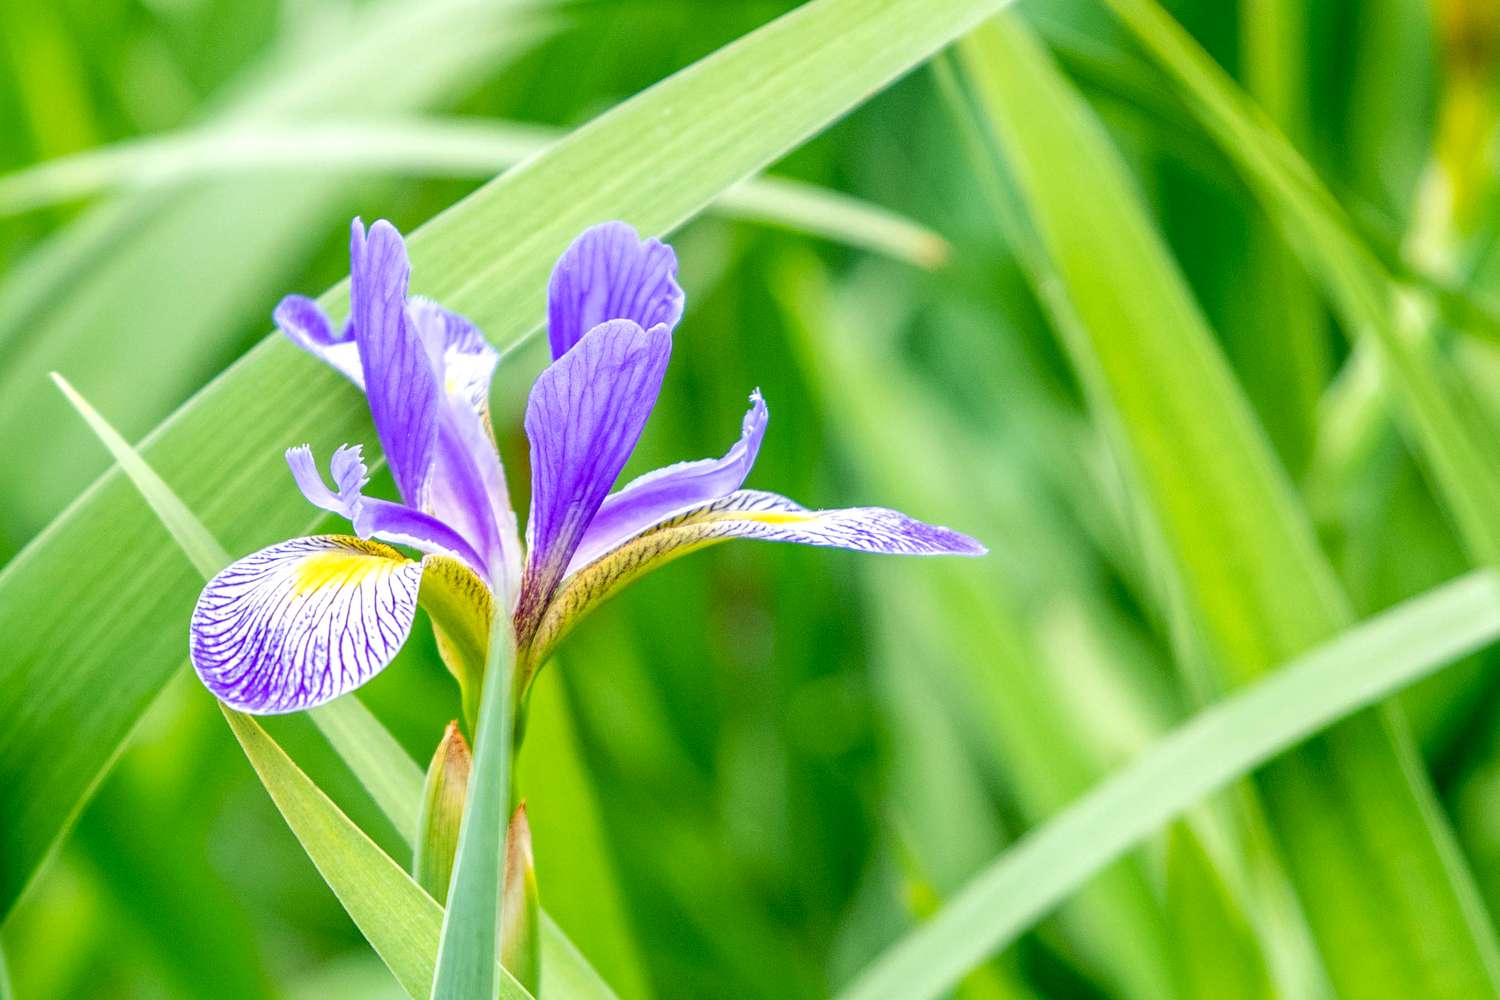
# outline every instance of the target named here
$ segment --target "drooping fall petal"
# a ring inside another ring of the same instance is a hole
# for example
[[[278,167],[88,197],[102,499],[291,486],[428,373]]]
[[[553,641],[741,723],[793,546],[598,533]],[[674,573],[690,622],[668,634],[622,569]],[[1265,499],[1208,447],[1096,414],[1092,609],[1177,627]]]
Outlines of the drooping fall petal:
[[[311,708],[357,688],[383,669],[405,642],[416,611],[423,566],[382,544],[344,536],[316,536],[279,543],[239,560],[216,575],[201,592],[190,623],[190,657],[196,673],[211,692],[235,709],[256,714],[283,713]]]

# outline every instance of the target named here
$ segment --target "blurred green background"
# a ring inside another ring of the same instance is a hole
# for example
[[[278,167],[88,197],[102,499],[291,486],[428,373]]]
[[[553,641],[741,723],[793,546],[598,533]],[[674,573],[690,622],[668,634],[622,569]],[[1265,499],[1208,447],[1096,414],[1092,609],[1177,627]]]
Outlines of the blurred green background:
[[[950,243],[947,261],[931,269],[766,225],[705,216],[675,236],[689,303],[661,401],[628,474],[722,451],[735,435],[747,392],[759,385],[774,417],[751,483],[821,506],[886,503],[978,536],[994,550],[983,562],[891,561],[782,546],[723,545],[654,574],[592,616],[543,675],[521,764],[544,904],[624,998],[825,996],[1022,831],[1063,806],[1189,712],[1202,695],[1178,666],[1159,573],[1096,423],[986,191],[1008,182],[943,56],[862,107],[774,169],[881,205],[930,227]],[[652,0],[535,5],[233,0],[0,0],[0,172],[158,133],[232,124],[407,121],[438,116],[570,128],[792,7],[792,3]],[[412,229],[479,185],[475,179],[330,169],[311,153],[306,169],[239,169],[6,213],[0,232],[0,557],[9,559],[108,465],[104,454],[44,376],[57,368],[134,441],[263,336],[281,293],[316,293],[346,273],[345,226],[353,213]],[[178,676],[1,934],[16,997],[377,997],[400,993],[299,849],[201,688]],[[1089,0],[1024,0],[1020,9],[1110,131],[1363,616],[1423,590],[1468,566],[1448,517],[1383,409],[1364,406],[1359,358],[1232,168],[1108,11]],[[1384,255],[1419,262],[1479,299],[1500,291],[1495,164],[1500,13],[1491,0],[1179,0],[1166,5],[1286,132]],[[1223,996],[1183,967],[1183,943],[1236,950],[1192,937],[1219,898],[1202,890],[1197,842],[1176,828],[1121,864],[962,987],[969,997]],[[1436,790],[1492,913],[1500,904],[1500,692],[1487,657],[1441,675],[1403,698]],[[422,632],[361,697],[424,762],[458,703],[427,634]],[[271,727],[323,786],[399,860],[400,841],[305,720]],[[517,500],[526,455],[519,414],[543,350],[536,339],[503,364],[492,405]],[[1457,337],[1448,345],[1491,423],[1500,418],[1500,353]]]

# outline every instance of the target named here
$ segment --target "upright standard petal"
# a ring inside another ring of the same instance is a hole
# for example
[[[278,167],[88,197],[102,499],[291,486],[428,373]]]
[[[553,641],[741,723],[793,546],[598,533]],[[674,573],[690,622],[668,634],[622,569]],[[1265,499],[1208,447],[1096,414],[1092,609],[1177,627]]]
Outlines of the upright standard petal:
[[[548,334],[554,359],[561,358],[591,329],[610,320],[627,319],[648,330],[660,324],[672,329],[682,315],[684,295],[676,280],[677,261],[673,249],[655,239],[641,240],[635,230],[623,222],[607,222],[589,229],[579,236],[559,258],[549,282]]]
[[[313,300],[301,295],[285,296],[273,312],[274,321],[283,334],[297,346],[323,360],[348,378],[363,391],[364,379],[358,347],[353,334],[352,324],[348,324],[336,335],[324,312]]]
[[[901,555],[984,555],[986,547],[960,532],[918,521],[891,509],[870,507],[812,511],[785,497],[767,492],[742,490],[660,522],[568,576],[531,637],[533,656],[538,663],[565,633],[592,608],[641,575],[689,552],[732,538],[751,538]]]
[[[754,465],[768,422],[768,412],[761,393],[757,389],[750,397],[751,407],[743,419],[741,436],[721,458],[683,462],[642,475],[606,498],[591,523],[567,571],[575,571],[626,540],[670,515],[724,497],[740,488]]]
[[[339,536],[317,536],[280,543],[241,559],[210,580],[200,595],[190,623],[190,656],[195,670],[208,689],[234,709],[257,714],[289,713],[321,704],[359,687],[387,665],[406,640],[416,611],[423,567],[385,545]]]
[[[423,508],[430,479],[439,417],[440,387],[428,356],[407,315],[408,258],[400,235],[390,223],[379,219],[366,235],[361,221],[355,218],[351,231],[351,309],[370,409],[383,451],[402,497],[412,507]]]
[[[529,552],[517,617],[519,631],[525,632],[547,604],[590,523],[633,450],[657,398],[670,353],[671,333],[663,324],[646,331],[630,320],[616,320],[597,326],[539,376],[530,395],[524,424],[531,444],[532,502],[527,534]]]

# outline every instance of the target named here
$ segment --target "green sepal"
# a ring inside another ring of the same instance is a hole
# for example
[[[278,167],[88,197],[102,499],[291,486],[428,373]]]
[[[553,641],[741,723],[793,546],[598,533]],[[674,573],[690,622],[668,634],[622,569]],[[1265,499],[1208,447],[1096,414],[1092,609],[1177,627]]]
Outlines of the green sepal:
[[[456,722],[449,722],[427,772],[413,860],[413,877],[438,903],[446,903],[472,764],[472,754]]]
[[[507,834],[501,915],[501,965],[534,995],[539,995],[541,969],[540,905],[525,803],[523,800],[511,817]]]
[[[440,657],[460,685],[464,718],[472,734],[476,723],[494,605],[491,592],[479,576],[458,560],[442,556],[427,556],[424,560],[424,573],[418,599],[431,619]]]

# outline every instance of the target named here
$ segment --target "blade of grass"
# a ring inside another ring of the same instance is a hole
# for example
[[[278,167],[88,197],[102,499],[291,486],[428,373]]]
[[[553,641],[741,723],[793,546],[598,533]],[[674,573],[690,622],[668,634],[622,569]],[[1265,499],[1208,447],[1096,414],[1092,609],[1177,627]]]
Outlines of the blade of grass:
[[[1282,226],[1312,275],[1321,282],[1350,331],[1370,336],[1402,400],[1406,425],[1416,449],[1425,459],[1474,559],[1500,566],[1500,464],[1493,461],[1500,448],[1492,431],[1460,402],[1465,389],[1446,356],[1431,348],[1431,317],[1414,303],[1412,292],[1399,286],[1315,173],[1253,103],[1155,0],[1107,0],[1110,8],[1177,83],[1202,126],[1214,137],[1227,157],[1238,166],[1274,221]]]
[[[399,865],[387,856],[307,777],[253,718],[224,707],[224,715],[265,787],[323,878],[404,989],[417,1000],[427,997],[433,981],[445,912]],[[531,995],[503,970],[498,971],[500,996],[520,1000]]]
[[[514,640],[507,614],[497,614],[491,630],[484,685],[475,736],[474,755],[444,919],[436,973],[432,985],[431,1000],[468,1000],[492,996],[495,989],[494,971],[497,964],[506,834],[510,798],[511,686],[515,657]]]
[[[347,697],[334,700],[307,713],[381,810],[391,821],[408,845],[416,843],[424,776],[419,767],[358,697]]]
[[[1194,631],[1220,690],[1245,683],[1347,626],[1353,613],[1263,436],[1103,129],[1019,21],[999,17],[965,40],[963,54],[1016,177],[1024,203],[1081,322],[1060,333],[1099,413],[1114,434],[1152,526],[1160,534]],[[1304,909],[1335,985],[1352,993],[1397,988],[1419,995],[1486,996],[1495,990],[1500,959],[1489,924],[1399,716],[1389,707],[1361,715],[1274,766],[1261,788]]]
[[[1066,565],[1065,545],[1047,537],[1049,526],[1039,498],[1010,488],[1035,478],[1002,463],[1003,446],[990,435],[976,448],[950,414],[939,413],[899,362],[884,356],[882,321],[897,327],[900,307],[880,297],[888,278],[872,276],[837,304],[826,273],[814,259],[789,259],[772,288],[783,305],[807,382],[841,412],[828,418],[876,496],[944,523],[960,525],[980,538],[1007,539],[1006,554],[977,565],[878,566],[869,573],[875,602],[901,614],[874,648],[899,673],[924,664],[920,687],[949,713],[949,722],[932,735],[940,742],[953,742],[955,729],[972,737],[963,761],[970,769],[1001,775],[1008,800],[1025,823],[1041,822],[1098,782],[1110,769],[1081,734],[1093,728],[1082,710],[1083,695],[1103,689],[1102,679],[1060,681],[1065,665],[1050,662],[1032,626],[1039,616],[1017,580],[1016,565]],[[1141,858],[1131,858],[1103,873],[1057,915],[1060,935],[1082,969],[1124,997],[1158,997],[1170,992],[1170,947],[1163,914]],[[927,847],[951,866],[964,857],[945,807],[907,826],[919,860]],[[1131,717],[1138,707],[1123,698],[1109,700],[1115,718]],[[902,742],[899,753],[922,752],[921,743]],[[879,417],[892,411],[904,414],[897,427]],[[952,877],[936,879],[939,892],[955,887]],[[939,836],[924,845],[920,835],[934,826]],[[900,642],[884,638],[893,629]]]
[[[950,988],[970,968],[1007,944],[1122,853],[1203,798],[1320,731],[1500,637],[1500,574],[1480,570],[1401,604],[1288,663],[1173,730],[1133,762],[993,862],[930,921],[886,951],[839,994],[839,1000],[927,1000]]]
[[[348,766],[360,779],[387,817],[401,832],[415,831],[422,792],[423,775],[417,764],[365,706],[353,698],[341,698],[310,713]],[[205,526],[116,430],[60,374],[52,373],[53,380],[120,465],[180,549],[190,558],[206,580],[231,560]],[[542,946],[545,975],[555,971],[561,980],[578,985],[581,996],[612,997],[607,986],[552,920],[544,915]],[[247,725],[259,726],[246,716]]]
[[[120,187],[167,187],[209,177],[276,171],[395,174],[488,178],[542,151],[562,134],[554,129],[499,121],[426,118],[223,127],[129,141],[46,162],[0,177],[0,217]],[[832,190],[786,178],[762,177],[729,188],[714,201],[711,210],[726,217],[763,223],[882,253],[927,269],[942,264],[949,254],[946,240],[922,225],[879,206]]]
[[[1324,977],[1310,936],[1296,907],[1255,790],[1242,786],[1192,814],[1181,836],[1234,847],[1195,853],[1215,863],[1196,874],[1204,894],[1217,894],[1217,886],[1228,884],[1245,887],[1238,902],[1259,941],[1247,937],[1239,947],[1244,953],[1259,948],[1275,971],[1278,991],[1291,996],[1314,996],[1322,993]],[[977,181],[1009,247],[1058,338],[1065,342],[1086,343],[1087,332],[1067,293],[1067,287],[1028,221],[1020,194],[1002,170],[984,126],[986,115],[964,92],[957,75],[957,59],[944,56],[933,68],[959,128]],[[1105,516],[1118,523],[1104,535],[1115,571],[1133,582],[1131,589],[1147,607],[1161,607],[1169,620],[1176,598],[1161,582],[1166,558],[1160,539],[1140,530],[1140,512],[1132,509],[1118,468],[1107,468],[1091,453],[1075,455],[1072,461],[1095,469],[1094,475],[1057,484],[1059,495],[1112,496],[1116,498]],[[1055,432],[1036,459],[1032,477],[1055,475],[1070,463],[1054,456],[1078,451]],[[1192,662],[1177,680],[1186,682],[1188,701],[1214,686]],[[1221,924],[1196,928],[1206,938],[1229,939],[1240,930]],[[1124,664],[1118,645],[1113,643],[1108,661],[1116,671]],[[1081,686],[1094,692],[1105,688],[1097,681]],[[1175,872],[1179,882],[1189,874],[1181,863]],[[1225,965],[1220,973],[1232,978],[1236,970]],[[1108,716],[1119,717],[1112,698]],[[1057,563],[1055,557],[1041,559],[1042,564]],[[1032,538],[1036,532],[1024,529],[1020,534]],[[1069,650],[1069,659],[1077,660],[1077,651]],[[1123,537],[1140,536],[1125,544]],[[1013,391],[1008,406],[1016,406]],[[1109,445],[1100,435],[1098,445]]]

